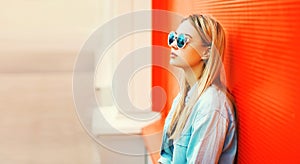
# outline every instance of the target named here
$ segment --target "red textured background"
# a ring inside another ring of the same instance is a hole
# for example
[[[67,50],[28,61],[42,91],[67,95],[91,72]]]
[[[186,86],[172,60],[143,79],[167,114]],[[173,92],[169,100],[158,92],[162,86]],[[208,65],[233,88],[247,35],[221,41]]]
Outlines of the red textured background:
[[[186,16],[192,13],[206,13],[211,14],[219,20],[225,28],[227,33],[227,46],[224,64],[227,70],[227,78],[229,87],[232,91],[236,99],[238,109],[239,121],[239,150],[238,163],[300,163],[300,89],[299,85],[300,81],[300,30],[300,2],[289,0],[276,1],[260,0],[230,0],[224,1],[208,0],[200,1],[192,0],[188,1],[170,0],[153,0],[152,5],[152,9],[163,9],[176,12]],[[175,92],[171,88],[176,88],[177,85],[168,72],[159,68],[153,67],[152,72],[153,86],[161,86],[165,88],[168,96],[168,102],[163,111],[163,116],[166,115]],[[153,45],[157,45],[166,46],[166,34],[157,32],[153,32]],[[168,59],[160,58],[153,50],[153,61],[166,60],[161,62],[168,63]],[[159,100],[153,94],[153,104]],[[159,18],[153,17],[154,21]]]

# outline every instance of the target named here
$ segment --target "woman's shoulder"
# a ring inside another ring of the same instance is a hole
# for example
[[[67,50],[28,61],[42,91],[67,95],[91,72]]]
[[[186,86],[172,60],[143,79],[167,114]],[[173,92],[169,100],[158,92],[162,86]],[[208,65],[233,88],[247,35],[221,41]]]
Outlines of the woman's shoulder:
[[[203,115],[216,111],[219,112],[223,115],[227,115],[229,108],[233,107],[232,106],[231,103],[224,92],[216,86],[214,85],[212,85],[208,87],[199,98],[196,103],[195,106],[195,112],[200,114]]]
[[[216,86],[214,85],[212,85],[208,87],[199,98],[197,102],[198,103],[209,105],[218,105],[218,104],[223,97],[222,91]]]

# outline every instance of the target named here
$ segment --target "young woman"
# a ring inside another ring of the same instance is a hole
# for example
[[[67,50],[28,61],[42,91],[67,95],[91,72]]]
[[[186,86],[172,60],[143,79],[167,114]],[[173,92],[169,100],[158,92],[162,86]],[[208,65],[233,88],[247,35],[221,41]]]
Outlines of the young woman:
[[[195,163],[208,164],[219,163],[230,164],[235,162],[237,147],[237,126],[235,114],[234,102],[232,97],[227,90],[224,78],[225,77],[222,62],[225,45],[225,33],[221,24],[209,15],[191,15],[184,19],[175,32],[170,32],[168,38],[168,43],[171,49],[170,64],[183,69],[185,76],[185,82],[181,88],[180,92],[173,101],[172,107],[166,119],[163,134],[163,140],[159,162],[163,164],[176,164]]]

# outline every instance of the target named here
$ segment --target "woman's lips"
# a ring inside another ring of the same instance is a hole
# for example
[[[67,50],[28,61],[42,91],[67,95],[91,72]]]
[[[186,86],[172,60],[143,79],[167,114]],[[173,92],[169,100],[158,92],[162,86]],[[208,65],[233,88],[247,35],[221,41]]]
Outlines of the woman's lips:
[[[174,58],[178,56],[178,55],[172,52],[170,55],[171,58]]]

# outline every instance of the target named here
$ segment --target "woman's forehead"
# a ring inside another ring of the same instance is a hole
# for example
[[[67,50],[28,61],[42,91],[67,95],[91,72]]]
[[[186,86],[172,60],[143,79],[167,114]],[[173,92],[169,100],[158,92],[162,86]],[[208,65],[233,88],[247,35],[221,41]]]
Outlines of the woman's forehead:
[[[191,25],[190,21],[186,20],[184,21],[180,24],[176,30],[176,32],[177,34],[182,33],[191,35],[194,39],[198,34],[196,30],[192,24]]]

